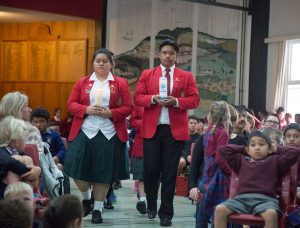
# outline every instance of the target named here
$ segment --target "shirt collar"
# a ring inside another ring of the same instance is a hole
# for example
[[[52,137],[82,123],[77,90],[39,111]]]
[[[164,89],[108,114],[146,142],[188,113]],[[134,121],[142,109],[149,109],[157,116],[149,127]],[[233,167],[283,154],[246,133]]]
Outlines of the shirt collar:
[[[19,154],[17,150],[8,146],[4,148],[12,155],[18,155]]]
[[[93,75],[91,75],[89,80],[92,81],[99,81],[100,82],[95,73],[94,71],[92,74]],[[111,72],[110,71],[106,80],[101,83],[103,83],[109,80],[114,81],[114,78]]]
[[[173,74],[175,68],[175,64],[171,67],[170,68],[170,74]],[[160,66],[162,70],[163,73],[166,69],[166,67],[164,67],[161,63]]]

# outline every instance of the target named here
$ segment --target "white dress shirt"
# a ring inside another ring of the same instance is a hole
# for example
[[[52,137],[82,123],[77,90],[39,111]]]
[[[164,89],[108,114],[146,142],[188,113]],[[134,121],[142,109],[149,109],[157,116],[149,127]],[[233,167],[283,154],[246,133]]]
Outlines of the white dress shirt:
[[[170,123],[168,109],[167,107],[162,107],[162,108],[159,120],[158,121],[158,125],[161,124],[167,124],[169,125]],[[171,68],[170,66],[170,73],[169,71],[170,77],[170,94],[171,94],[173,87],[173,78],[175,66],[174,64]],[[162,70],[162,77],[165,77],[166,73],[166,68],[164,66],[160,65],[160,66]]]
[[[114,125],[110,119],[108,118],[104,118],[94,115],[88,115],[84,120],[81,129],[86,135],[89,139],[90,139],[96,136],[100,130],[109,141],[116,133]],[[95,102],[95,91],[96,91],[100,88],[103,92],[102,104],[101,106],[108,109],[109,107],[110,97],[110,93],[109,80],[115,81],[114,80],[113,76],[110,72],[106,80],[102,82],[97,78],[95,73],[93,73],[90,78],[90,81],[94,81],[94,83],[92,88],[90,92],[90,103],[92,106]]]

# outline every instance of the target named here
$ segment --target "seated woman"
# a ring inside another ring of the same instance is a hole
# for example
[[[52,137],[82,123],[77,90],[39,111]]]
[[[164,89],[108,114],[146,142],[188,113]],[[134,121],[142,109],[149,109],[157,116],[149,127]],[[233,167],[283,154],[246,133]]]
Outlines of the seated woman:
[[[26,123],[11,116],[8,116],[0,121],[0,133],[1,131],[0,140],[0,198],[3,198],[3,194],[7,185],[21,180],[28,183],[33,187],[37,186],[39,178],[41,171],[40,167],[34,166],[32,160],[29,156],[24,155],[25,143],[24,139],[26,132]]]

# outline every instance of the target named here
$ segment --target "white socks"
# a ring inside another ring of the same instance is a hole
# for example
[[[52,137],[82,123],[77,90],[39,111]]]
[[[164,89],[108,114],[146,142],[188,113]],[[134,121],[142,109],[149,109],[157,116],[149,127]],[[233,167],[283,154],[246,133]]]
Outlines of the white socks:
[[[146,203],[146,198],[147,197],[143,196],[141,198],[140,196],[140,201],[145,201]]]
[[[94,201],[94,210],[99,210],[102,214],[103,202],[104,201]]]
[[[82,196],[82,199],[85,200],[90,200],[91,198],[91,191],[89,188],[88,191],[84,192],[81,192]]]

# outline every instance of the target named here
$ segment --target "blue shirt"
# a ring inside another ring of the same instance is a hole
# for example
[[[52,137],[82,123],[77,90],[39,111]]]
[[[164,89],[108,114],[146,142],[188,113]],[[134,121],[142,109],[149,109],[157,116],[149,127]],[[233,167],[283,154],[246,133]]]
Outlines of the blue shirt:
[[[59,161],[62,165],[64,162],[66,150],[65,146],[63,141],[58,133],[50,129],[47,129],[45,132],[41,133],[42,138],[43,142],[47,143],[50,147],[50,151],[53,157],[56,156],[59,158]]]

